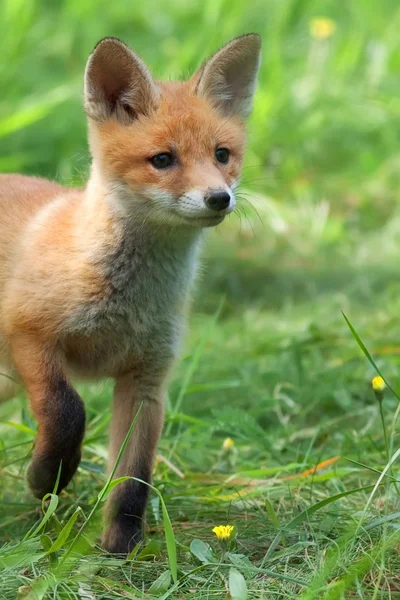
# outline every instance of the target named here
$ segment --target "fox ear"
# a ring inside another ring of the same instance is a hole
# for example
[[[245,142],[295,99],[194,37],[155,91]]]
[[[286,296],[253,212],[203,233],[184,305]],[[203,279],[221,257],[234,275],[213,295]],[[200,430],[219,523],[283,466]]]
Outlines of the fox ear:
[[[128,124],[140,114],[148,114],[157,104],[159,93],[158,89],[148,69],[141,59],[131,51],[129,47],[116,38],[104,38],[96,46],[88,59],[85,72],[84,91],[84,104],[87,115],[93,120],[102,122],[113,115],[124,124]]]
[[[200,69],[193,77],[196,87],[196,94],[209,98],[217,109],[225,115],[230,116],[236,115],[244,119],[248,117],[251,111],[253,99],[260,62],[261,39],[258,34],[252,33],[234,39],[214,54]]]

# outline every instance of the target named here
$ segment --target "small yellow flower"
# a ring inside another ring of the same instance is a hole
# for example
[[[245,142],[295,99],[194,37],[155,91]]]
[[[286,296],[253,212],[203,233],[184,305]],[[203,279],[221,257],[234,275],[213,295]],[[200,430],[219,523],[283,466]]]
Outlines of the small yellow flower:
[[[377,376],[372,379],[372,386],[374,391],[379,392],[383,392],[386,386],[385,382],[382,377],[378,376]]]
[[[215,534],[217,536],[218,540],[228,540],[231,536],[234,529],[234,526],[228,525],[221,525],[213,528],[212,530]]]
[[[326,18],[314,18],[309,22],[310,33],[313,38],[320,40],[326,39],[332,36],[336,29],[336,25],[334,21],[330,19]]]
[[[224,450],[228,450],[233,448],[235,444],[233,440],[229,437],[224,440],[222,447]]]

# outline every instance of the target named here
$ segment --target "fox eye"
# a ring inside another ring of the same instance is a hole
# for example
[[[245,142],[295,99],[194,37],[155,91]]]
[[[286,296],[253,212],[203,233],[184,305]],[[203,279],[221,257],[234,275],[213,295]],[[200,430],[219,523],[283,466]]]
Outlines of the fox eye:
[[[228,163],[230,154],[229,150],[226,148],[218,148],[215,153],[215,156],[218,162],[224,164]]]
[[[150,161],[155,168],[160,169],[164,169],[170,166],[174,163],[174,158],[172,154],[167,152],[165,153],[161,153],[154,156],[150,158]]]

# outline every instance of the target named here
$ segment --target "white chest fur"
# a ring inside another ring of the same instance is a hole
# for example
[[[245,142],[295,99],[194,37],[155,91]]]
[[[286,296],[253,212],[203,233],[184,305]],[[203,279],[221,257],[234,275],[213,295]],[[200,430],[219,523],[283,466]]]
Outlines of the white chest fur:
[[[93,259],[94,266],[103,274],[105,282],[104,294],[89,299],[68,325],[68,335],[65,343],[67,355],[74,368],[83,373],[111,375],[125,367],[125,363],[132,360],[136,363],[152,363],[154,367],[170,363],[178,350],[184,318],[184,305],[197,268],[197,258],[200,235],[195,231],[182,233],[173,230],[162,236],[152,237],[125,232],[112,252],[100,251]]]

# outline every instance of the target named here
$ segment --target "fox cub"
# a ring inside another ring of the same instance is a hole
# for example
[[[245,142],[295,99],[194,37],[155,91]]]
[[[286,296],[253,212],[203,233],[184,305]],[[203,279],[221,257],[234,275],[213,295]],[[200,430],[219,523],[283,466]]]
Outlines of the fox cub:
[[[251,110],[260,59],[260,37],[255,33],[236,38],[218,51],[186,82],[157,82],[139,57],[119,39],[105,38],[98,43],[87,61],[84,84],[84,104],[87,115],[92,164],[90,176],[85,189],[70,189],[42,179],[17,175],[0,175],[0,372],[9,375],[0,380],[2,400],[15,393],[13,380],[24,385],[39,426],[34,452],[27,474],[29,486],[38,499],[54,489],[61,464],[58,492],[68,485],[79,464],[85,427],[84,404],[71,383],[71,377],[115,379],[109,462],[111,468],[138,408],[143,407],[116,473],[150,482],[154,455],[163,424],[163,406],[168,374],[175,358],[185,318],[187,295],[196,270],[198,252],[204,228],[219,225],[235,206],[234,190],[239,178],[244,151],[245,121]],[[127,553],[140,540],[149,487],[131,479],[114,488],[107,501],[103,545],[110,552]]]

